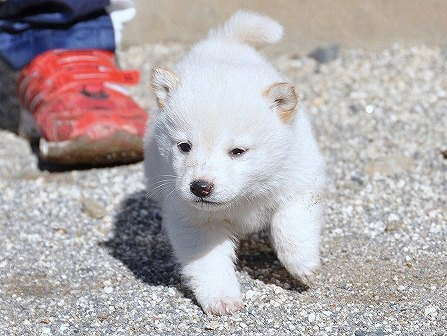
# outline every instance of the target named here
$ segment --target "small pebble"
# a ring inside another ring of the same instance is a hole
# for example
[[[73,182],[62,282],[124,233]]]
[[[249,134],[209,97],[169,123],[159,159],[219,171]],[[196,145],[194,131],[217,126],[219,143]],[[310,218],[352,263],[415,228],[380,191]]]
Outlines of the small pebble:
[[[392,213],[388,215],[388,221],[398,221],[400,219],[399,216],[395,215],[397,214]]]
[[[209,323],[205,326],[206,331],[207,330],[214,330],[218,329],[220,325],[219,322],[215,321],[213,321]]]
[[[81,200],[82,207],[82,211],[84,212],[92,218],[96,219],[100,219],[104,217],[106,213],[106,211],[103,205],[99,202],[91,198],[86,197],[82,197]]]
[[[253,298],[253,297],[257,295],[257,293],[256,292],[252,290],[248,290],[247,292],[246,290],[245,297],[248,301],[249,300]]]
[[[309,52],[309,57],[310,57],[316,60],[321,63],[327,63],[332,61],[338,58],[340,48],[338,44],[334,44],[326,46],[315,48],[310,54]]]
[[[114,291],[113,287],[105,287],[104,290],[105,293],[109,294],[113,292]]]
[[[433,317],[436,317],[438,313],[437,312],[437,308],[432,306],[429,306],[424,309],[424,314],[427,318],[427,316]]]

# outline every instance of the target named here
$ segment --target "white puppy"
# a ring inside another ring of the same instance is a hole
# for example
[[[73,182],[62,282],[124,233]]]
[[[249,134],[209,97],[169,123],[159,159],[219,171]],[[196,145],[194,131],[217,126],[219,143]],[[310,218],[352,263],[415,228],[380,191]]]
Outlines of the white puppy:
[[[196,44],[172,71],[158,68],[153,71],[151,84],[158,102],[158,109],[154,111],[148,125],[145,159],[145,171],[148,182],[148,193],[157,199],[162,209],[163,222],[184,277],[206,313],[221,314],[232,313],[242,307],[241,294],[234,266],[235,250],[238,240],[246,234],[269,228],[273,244],[279,259],[293,276],[306,280],[319,264],[319,235],[322,222],[322,207],[318,196],[324,187],[325,180],[324,163],[305,113],[298,109],[295,88],[249,44],[274,43],[282,37],[282,26],[268,17],[239,10],[222,27],[211,31],[206,39]]]

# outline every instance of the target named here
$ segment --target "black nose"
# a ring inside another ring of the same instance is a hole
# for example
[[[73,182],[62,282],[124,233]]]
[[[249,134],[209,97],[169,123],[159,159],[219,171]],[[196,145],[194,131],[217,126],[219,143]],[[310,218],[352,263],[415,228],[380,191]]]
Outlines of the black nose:
[[[190,185],[190,189],[193,194],[201,198],[209,196],[213,188],[213,184],[210,182],[203,180],[194,180]]]

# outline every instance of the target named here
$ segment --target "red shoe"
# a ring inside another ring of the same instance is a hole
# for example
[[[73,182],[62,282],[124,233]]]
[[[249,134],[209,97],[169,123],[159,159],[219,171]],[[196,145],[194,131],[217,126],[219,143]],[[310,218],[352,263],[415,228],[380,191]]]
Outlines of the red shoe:
[[[113,53],[99,50],[52,50],[39,55],[21,72],[17,82],[17,91],[20,101],[34,116],[37,126],[43,137],[40,141],[41,156],[47,161],[66,164],[101,164],[134,162],[143,159],[143,137],[147,113],[134,102],[122,85],[136,85],[139,80],[139,71],[121,71],[116,66]]]

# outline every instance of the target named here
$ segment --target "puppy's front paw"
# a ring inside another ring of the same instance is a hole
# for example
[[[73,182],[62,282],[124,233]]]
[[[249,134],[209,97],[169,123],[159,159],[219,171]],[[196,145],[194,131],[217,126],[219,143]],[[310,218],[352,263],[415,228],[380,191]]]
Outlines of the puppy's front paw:
[[[315,283],[316,272],[320,266],[320,260],[318,256],[304,260],[294,260],[293,262],[283,263],[292,276],[301,281],[305,285],[309,286]]]
[[[243,303],[241,297],[235,297],[237,298],[225,296],[217,298],[206,300],[207,302],[200,303],[205,313],[209,314],[218,315],[222,315],[231,314],[239,310],[243,307]]]
[[[304,271],[306,272],[302,272],[293,276],[296,278],[305,285],[308,286],[312,286],[315,282],[315,280],[316,274],[314,270],[309,271],[309,270]]]

